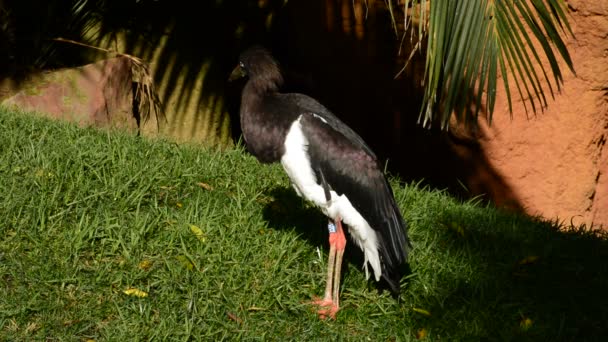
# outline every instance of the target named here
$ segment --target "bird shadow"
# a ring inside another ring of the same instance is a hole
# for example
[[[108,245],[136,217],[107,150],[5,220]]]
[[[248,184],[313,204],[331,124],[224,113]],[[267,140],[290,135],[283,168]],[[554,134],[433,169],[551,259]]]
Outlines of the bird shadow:
[[[267,195],[274,199],[266,204],[262,211],[264,220],[268,222],[269,227],[279,230],[293,230],[311,245],[316,246],[323,249],[326,254],[329,252],[328,233],[326,229],[328,222],[328,218],[322,214],[320,210],[297,195],[293,189],[284,187],[276,187],[267,192]],[[348,275],[351,271],[351,265],[355,268],[363,272],[362,267],[364,263],[364,256],[360,248],[356,247],[355,243],[350,236],[346,228],[347,244],[344,254],[342,273],[342,279]],[[370,283],[375,283],[375,288],[381,293],[387,290],[397,300],[398,296],[390,291],[390,286],[382,279],[378,282],[372,282],[370,277]],[[403,266],[402,273],[404,277],[412,273],[410,268],[407,264]]]

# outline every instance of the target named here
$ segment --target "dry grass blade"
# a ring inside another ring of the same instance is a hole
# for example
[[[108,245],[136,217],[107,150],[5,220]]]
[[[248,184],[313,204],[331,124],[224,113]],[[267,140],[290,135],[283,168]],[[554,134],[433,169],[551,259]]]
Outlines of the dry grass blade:
[[[404,65],[400,70],[394,77],[394,79],[397,79],[406,69],[410,62],[413,58],[416,52],[417,52],[421,49],[422,45],[422,41],[420,39],[412,49],[408,58],[404,64]]]
[[[151,111],[153,110],[157,121],[157,130],[161,130],[159,120],[161,117],[166,122],[166,118],[162,109],[162,103],[158,97],[153,78],[150,71],[148,63],[138,57],[108,49],[99,47],[84,43],[59,37],[52,40],[56,41],[81,46],[97,50],[115,56],[128,58],[131,62],[132,67],[131,72],[133,81],[136,85],[134,100],[137,105],[138,112],[143,122],[147,122],[150,118]]]
[[[162,109],[162,103],[159,98],[156,91],[153,79],[149,70],[149,66],[140,59],[132,56],[130,56],[133,63],[133,67],[132,72],[133,76],[133,80],[136,84],[134,99],[138,106],[139,113],[145,123],[149,120],[151,111],[153,110],[156,116],[157,126],[157,130],[160,130],[159,116],[163,118],[166,122],[166,118]]]

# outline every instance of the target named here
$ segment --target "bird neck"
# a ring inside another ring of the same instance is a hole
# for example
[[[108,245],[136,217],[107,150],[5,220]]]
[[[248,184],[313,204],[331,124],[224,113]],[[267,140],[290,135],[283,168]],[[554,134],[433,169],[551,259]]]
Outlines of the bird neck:
[[[271,74],[262,75],[250,78],[245,88],[247,91],[257,95],[258,96],[263,96],[272,93],[276,93],[283,81],[281,75],[277,74],[269,73]]]
[[[266,83],[266,88],[255,83],[255,80],[250,79],[243,90],[240,113],[240,121],[244,139],[247,145],[247,149],[260,161],[264,163],[269,163],[278,161],[282,155],[283,147],[282,143],[288,127],[283,127],[273,107],[268,105],[272,98],[278,93],[276,83]]]
[[[277,93],[281,79],[278,80],[266,77],[254,77],[249,79],[243,90],[242,97],[242,114],[247,113],[259,107],[267,96]]]
[[[264,97],[271,93],[277,92],[271,88],[267,88],[261,87],[250,80],[247,83],[243,89],[242,95],[241,110],[241,115],[245,114],[249,112],[253,109],[259,107],[263,101]]]

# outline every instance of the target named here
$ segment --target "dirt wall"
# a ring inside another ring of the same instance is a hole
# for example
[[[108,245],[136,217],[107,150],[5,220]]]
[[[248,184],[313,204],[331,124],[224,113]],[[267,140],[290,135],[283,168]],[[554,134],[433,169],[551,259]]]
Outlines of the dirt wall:
[[[567,43],[575,68],[576,75],[568,71],[567,66],[561,65],[564,72],[564,86],[553,102],[550,98],[548,109],[536,115],[526,113],[521,102],[514,103],[514,112],[511,120],[504,92],[498,95],[496,110],[491,127],[483,126],[480,142],[489,162],[510,186],[521,207],[530,214],[559,219],[568,222],[602,225],[608,229],[608,149],[606,143],[608,136],[608,2],[604,0],[568,0],[572,29],[576,37],[568,39]],[[499,205],[503,199],[493,198]],[[514,87],[511,93],[517,92]]]

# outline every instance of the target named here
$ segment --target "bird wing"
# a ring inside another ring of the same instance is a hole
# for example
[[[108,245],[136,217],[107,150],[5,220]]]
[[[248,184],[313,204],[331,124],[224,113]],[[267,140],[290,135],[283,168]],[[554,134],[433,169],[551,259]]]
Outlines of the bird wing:
[[[364,217],[370,226],[377,233],[380,252],[384,266],[383,276],[394,291],[398,292],[401,269],[406,260],[409,244],[406,234],[406,225],[397,206],[390,186],[379,166],[376,158],[358,135],[333,115],[329,116],[325,112],[322,117],[319,113],[309,112],[302,115],[300,120],[302,129],[308,141],[308,153],[310,157],[312,167],[317,175],[317,179],[324,179],[332,190],[340,195],[344,194],[349,200],[355,209]],[[330,121],[326,118],[336,118]]]
[[[340,133],[354,145],[364,150],[369,155],[376,159],[376,155],[360,136],[344,123],[330,111],[316,100],[304,94],[292,93],[287,94],[277,94],[282,101],[292,103],[297,106],[300,113],[309,113],[319,118],[334,130]]]

